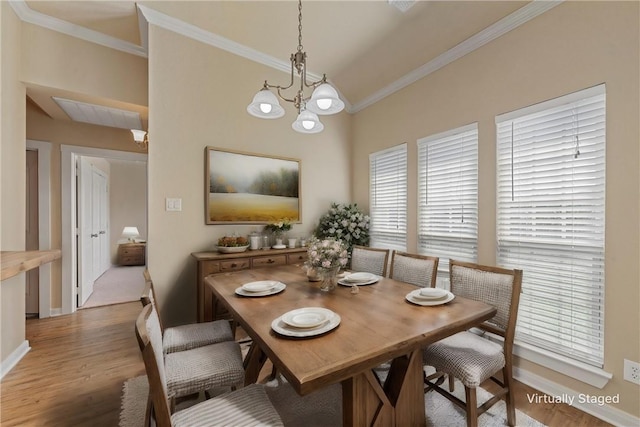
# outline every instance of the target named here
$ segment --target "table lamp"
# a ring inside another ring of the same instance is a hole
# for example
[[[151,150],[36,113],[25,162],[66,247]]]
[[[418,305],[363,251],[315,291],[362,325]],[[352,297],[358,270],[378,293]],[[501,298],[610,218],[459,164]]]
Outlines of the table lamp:
[[[122,233],[122,237],[128,238],[127,239],[131,242],[135,242],[135,238],[139,236],[140,235],[138,230],[137,227],[131,226],[125,226]]]

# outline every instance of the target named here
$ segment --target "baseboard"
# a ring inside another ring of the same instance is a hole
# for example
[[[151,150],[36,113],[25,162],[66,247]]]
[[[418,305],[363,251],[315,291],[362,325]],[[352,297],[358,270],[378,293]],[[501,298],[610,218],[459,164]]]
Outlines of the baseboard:
[[[29,341],[25,340],[3,361],[1,362],[0,375],[0,379],[4,378],[4,376],[14,368],[19,362],[30,350]]]
[[[61,308],[57,308],[55,309],[51,309],[50,313],[50,317],[52,317],[59,316],[63,314]]]
[[[610,405],[590,403],[578,398],[580,394],[576,391],[542,377],[531,372],[514,366],[513,372],[514,378],[523,383],[550,396],[559,397],[563,397],[565,401],[572,397],[574,397],[572,406],[582,411],[598,418],[613,425],[622,427],[635,426],[640,426],[640,418],[636,417],[631,414],[620,410]]]

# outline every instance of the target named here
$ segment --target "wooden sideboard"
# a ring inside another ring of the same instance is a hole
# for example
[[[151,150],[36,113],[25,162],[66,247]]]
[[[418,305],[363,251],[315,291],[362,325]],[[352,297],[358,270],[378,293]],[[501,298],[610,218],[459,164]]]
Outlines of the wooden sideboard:
[[[307,248],[281,249],[257,250],[236,253],[224,254],[217,252],[195,252],[191,254],[197,260],[197,276],[196,280],[197,294],[197,317],[198,323],[230,317],[225,307],[220,304],[214,297],[211,291],[204,283],[204,278],[212,274],[218,274],[233,271],[291,264],[300,264],[307,260]]]

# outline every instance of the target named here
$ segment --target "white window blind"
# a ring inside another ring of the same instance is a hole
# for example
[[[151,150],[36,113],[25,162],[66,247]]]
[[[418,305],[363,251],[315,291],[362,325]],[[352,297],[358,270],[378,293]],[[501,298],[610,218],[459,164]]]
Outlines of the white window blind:
[[[385,150],[370,154],[369,159],[370,165],[370,246],[393,249],[406,251],[407,199],[407,147],[406,143]]]
[[[602,85],[497,117],[497,256],[499,265],[523,270],[523,292],[521,296],[516,339],[579,361],[603,367],[604,317],[605,134],[605,100],[604,85]]]
[[[418,140],[418,250],[421,254],[440,257],[439,270],[440,274],[448,277],[449,259],[475,262],[477,258],[478,202],[478,135],[477,124],[473,124]]]

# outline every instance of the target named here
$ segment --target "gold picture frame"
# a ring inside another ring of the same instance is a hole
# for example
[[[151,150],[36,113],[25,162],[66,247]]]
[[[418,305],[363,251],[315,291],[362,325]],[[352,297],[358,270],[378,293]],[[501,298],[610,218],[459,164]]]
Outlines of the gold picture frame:
[[[301,223],[301,201],[300,197],[301,179],[301,161],[297,159],[236,151],[207,146],[205,150],[205,212],[206,224],[267,224],[286,219],[293,223]]]

